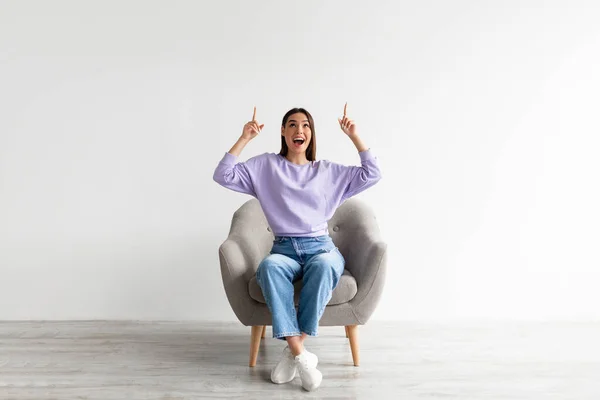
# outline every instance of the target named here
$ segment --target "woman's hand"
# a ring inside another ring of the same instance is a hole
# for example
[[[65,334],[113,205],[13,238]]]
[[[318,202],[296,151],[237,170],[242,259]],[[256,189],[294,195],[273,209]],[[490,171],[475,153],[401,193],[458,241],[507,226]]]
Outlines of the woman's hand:
[[[344,114],[342,119],[338,118],[338,121],[342,130],[352,141],[355,146],[360,153],[368,149],[364,143],[360,138],[358,134],[356,126],[353,120],[348,119],[346,113],[347,115],[347,102],[344,108]]]
[[[347,102],[344,107],[344,114],[342,119],[338,118],[338,121],[343,132],[351,138],[357,136],[357,130],[356,125],[353,120],[349,119],[347,116]]]
[[[246,123],[244,126],[242,134],[242,138],[249,141],[250,140],[257,136],[264,126],[264,124],[260,125],[256,119],[256,107],[254,107],[254,112],[252,120]]]

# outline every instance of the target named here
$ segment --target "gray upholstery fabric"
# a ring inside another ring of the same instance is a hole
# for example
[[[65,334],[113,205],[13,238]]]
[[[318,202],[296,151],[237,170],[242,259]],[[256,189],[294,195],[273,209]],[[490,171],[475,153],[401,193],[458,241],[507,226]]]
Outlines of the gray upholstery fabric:
[[[342,204],[329,222],[329,232],[334,242],[346,260],[346,269],[320,321],[320,326],[362,325],[368,321],[379,301],[384,285],[387,257],[387,244],[382,241],[374,213],[365,203],[356,198],[351,198]],[[229,303],[240,322],[247,326],[272,324],[271,316],[255,278],[255,274],[259,264],[269,253],[274,239],[258,200],[252,199],[245,203],[234,213],[228,237],[219,247],[219,255],[223,284]],[[295,284],[297,298],[301,282]]]

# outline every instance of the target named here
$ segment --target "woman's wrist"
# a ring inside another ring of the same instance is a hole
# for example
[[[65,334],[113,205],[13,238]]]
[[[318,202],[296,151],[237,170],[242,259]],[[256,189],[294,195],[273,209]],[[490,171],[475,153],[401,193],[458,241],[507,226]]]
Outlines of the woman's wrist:
[[[250,140],[241,136],[229,151],[229,153],[237,157],[241,154],[242,150],[243,150]]]
[[[361,152],[367,150],[368,148],[362,140],[358,135],[354,135],[350,137],[350,138],[358,151],[359,152]]]

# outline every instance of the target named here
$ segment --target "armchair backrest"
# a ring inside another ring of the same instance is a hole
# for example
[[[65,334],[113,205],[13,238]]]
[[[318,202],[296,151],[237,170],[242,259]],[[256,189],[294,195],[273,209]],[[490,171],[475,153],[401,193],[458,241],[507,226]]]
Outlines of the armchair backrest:
[[[374,212],[362,201],[356,198],[352,198],[347,200],[338,208],[329,222],[329,232],[337,246],[347,260],[347,269],[352,270],[352,261],[363,257],[354,257],[354,252],[360,249],[359,242],[376,242],[380,240],[380,232]],[[234,213],[230,228],[229,237],[236,237],[238,243],[244,246],[244,251],[250,258],[251,264],[257,267],[270,250],[272,245],[273,236],[259,202],[255,198],[246,202]]]

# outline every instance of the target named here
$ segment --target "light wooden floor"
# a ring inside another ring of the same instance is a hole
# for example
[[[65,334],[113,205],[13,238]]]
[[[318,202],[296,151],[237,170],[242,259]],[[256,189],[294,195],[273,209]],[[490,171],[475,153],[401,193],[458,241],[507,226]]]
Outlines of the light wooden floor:
[[[270,326],[261,347],[256,368],[248,368],[250,329],[237,324],[151,322],[0,322],[0,399],[183,399],[206,398],[255,399],[295,398],[360,399],[525,399],[600,400],[600,323],[471,323],[467,324],[373,323],[360,327],[361,367],[354,367],[343,327],[321,328],[321,336],[307,341],[307,348],[319,355],[319,367],[325,378],[317,392],[307,393],[301,389],[299,378],[286,385],[273,385],[269,379],[269,371],[279,358],[284,343],[272,338]]]

